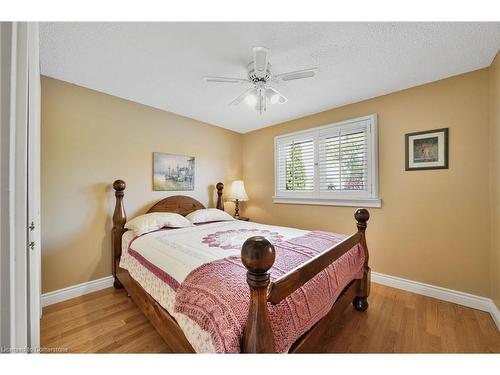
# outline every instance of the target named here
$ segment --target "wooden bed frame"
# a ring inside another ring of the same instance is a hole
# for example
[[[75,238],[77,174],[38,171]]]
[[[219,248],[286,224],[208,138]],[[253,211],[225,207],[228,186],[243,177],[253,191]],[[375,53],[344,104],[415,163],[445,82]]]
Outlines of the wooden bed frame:
[[[241,353],[273,353],[275,346],[268,313],[268,303],[277,304],[312,278],[357,244],[361,244],[365,252],[364,274],[362,279],[353,280],[342,292],[327,315],[318,322],[292,345],[289,352],[317,352],[325,339],[325,333],[331,330],[346,308],[351,302],[356,310],[365,311],[368,307],[367,299],[370,288],[370,269],[368,265],[369,257],[365,234],[369,213],[366,209],[358,209],[354,215],[357,222],[357,231],[346,239],[271,282],[269,271],[275,261],[275,250],[273,245],[263,237],[258,236],[250,238],[243,244],[241,254],[242,262],[247,269],[247,280],[250,290],[250,300],[247,325],[245,329],[241,346]],[[118,289],[124,288],[147,317],[168,345],[174,352],[185,353],[194,353],[194,350],[174,318],[160,305],[129,275],[128,271],[119,267],[122,248],[122,236],[125,231],[126,216],[123,203],[124,192],[126,185],[123,180],[117,180],[112,184],[115,191],[116,203],[113,216],[112,242],[114,287]],[[186,215],[198,209],[205,208],[201,203],[190,197],[177,195],[163,199],[151,207],[148,212],[172,212]],[[216,208],[223,210],[223,184],[219,182],[216,186],[218,198]]]

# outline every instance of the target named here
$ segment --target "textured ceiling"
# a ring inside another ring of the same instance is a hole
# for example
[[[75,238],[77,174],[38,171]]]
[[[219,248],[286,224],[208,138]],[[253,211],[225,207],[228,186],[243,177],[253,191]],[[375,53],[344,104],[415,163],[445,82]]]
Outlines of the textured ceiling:
[[[282,23],[40,23],[41,74],[240,132],[246,132],[328,109],[488,66],[500,48],[500,23]],[[246,77],[246,65],[252,58],[252,46],[268,46],[273,71],[280,73],[315,66],[320,69],[315,78],[283,83],[278,89],[290,100],[282,105],[272,105],[261,115],[243,102],[238,106],[228,106],[229,102],[245,90],[246,85],[208,84],[201,79],[206,75]]]

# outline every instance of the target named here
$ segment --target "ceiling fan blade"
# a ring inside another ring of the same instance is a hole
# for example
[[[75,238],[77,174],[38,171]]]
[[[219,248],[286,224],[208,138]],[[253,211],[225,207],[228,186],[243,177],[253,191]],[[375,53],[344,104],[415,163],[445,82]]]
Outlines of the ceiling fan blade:
[[[246,83],[251,82],[247,79],[234,78],[226,77],[207,76],[203,78],[206,82],[227,83],[236,83],[234,84],[241,83]]]
[[[248,95],[255,94],[257,90],[254,88],[250,88],[237,97],[232,101],[228,104],[231,105],[237,105],[241,103]]]
[[[254,65],[255,75],[259,78],[263,78],[266,74],[268,62],[268,49],[264,47],[255,47],[253,48],[254,56]]]
[[[268,90],[272,91],[270,92],[272,93],[268,94],[271,104],[283,104],[287,102],[289,100],[277,90],[272,87],[268,87]],[[277,97],[279,98],[275,99],[275,95],[279,96]]]
[[[280,97],[278,102],[279,104],[283,104],[287,102],[289,100],[286,97],[280,94]]]
[[[282,81],[287,81],[301,79],[314,77],[319,68],[314,67],[316,68],[312,68],[301,70],[291,72],[280,74],[274,76],[274,79]]]

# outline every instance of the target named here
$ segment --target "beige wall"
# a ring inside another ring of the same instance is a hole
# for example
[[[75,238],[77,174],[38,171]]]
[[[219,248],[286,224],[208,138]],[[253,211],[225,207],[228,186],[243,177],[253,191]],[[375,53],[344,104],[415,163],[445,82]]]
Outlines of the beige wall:
[[[492,233],[491,241],[492,245],[491,262],[491,296],[500,310],[500,52],[496,57],[490,69],[490,113],[491,135],[491,208],[491,223]]]
[[[374,271],[484,296],[490,296],[489,265],[490,248],[489,207],[489,107],[489,69],[477,71],[313,115],[243,135],[243,167],[245,184],[251,200],[245,206],[245,215],[256,221],[274,224],[349,233],[355,230],[352,207],[312,206],[271,203],[274,190],[273,139],[278,135],[378,112],[379,139],[380,191],[383,204],[382,209],[372,209],[367,235],[371,256],[371,266]],[[404,133],[444,127],[450,127],[450,168],[446,170],[417,171],[405,172]]]
[[[195,191],[191,194],[205,204],[214,205],[212,185],[220,180],[228,184],[232,179],[241,178],[241,135],[236,133],[183,117],[52,79],[42,77],[42,187],[42,283],[43,293],[106,276],[111,274],[110,218],[115,200],[110,186],[114,179],[120,178],[126,180],[125,204],[128,217],[145,211],[149,206],[170,193],[152,191],[152,151],[192,155],[196,157]]]

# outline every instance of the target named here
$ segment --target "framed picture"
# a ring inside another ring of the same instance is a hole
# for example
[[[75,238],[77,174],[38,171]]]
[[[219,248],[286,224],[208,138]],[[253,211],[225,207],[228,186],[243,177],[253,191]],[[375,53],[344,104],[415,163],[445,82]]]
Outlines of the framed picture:
[[[195,157],[188,156],[154,152],[153,155],[153,191],[194,191]]]
[[[448,128],[441,129],[431,130],[426,131],[411,133],[405,135],[406,166],[405,167],[406,171],[418,170],[441,169],[448,169]]]

